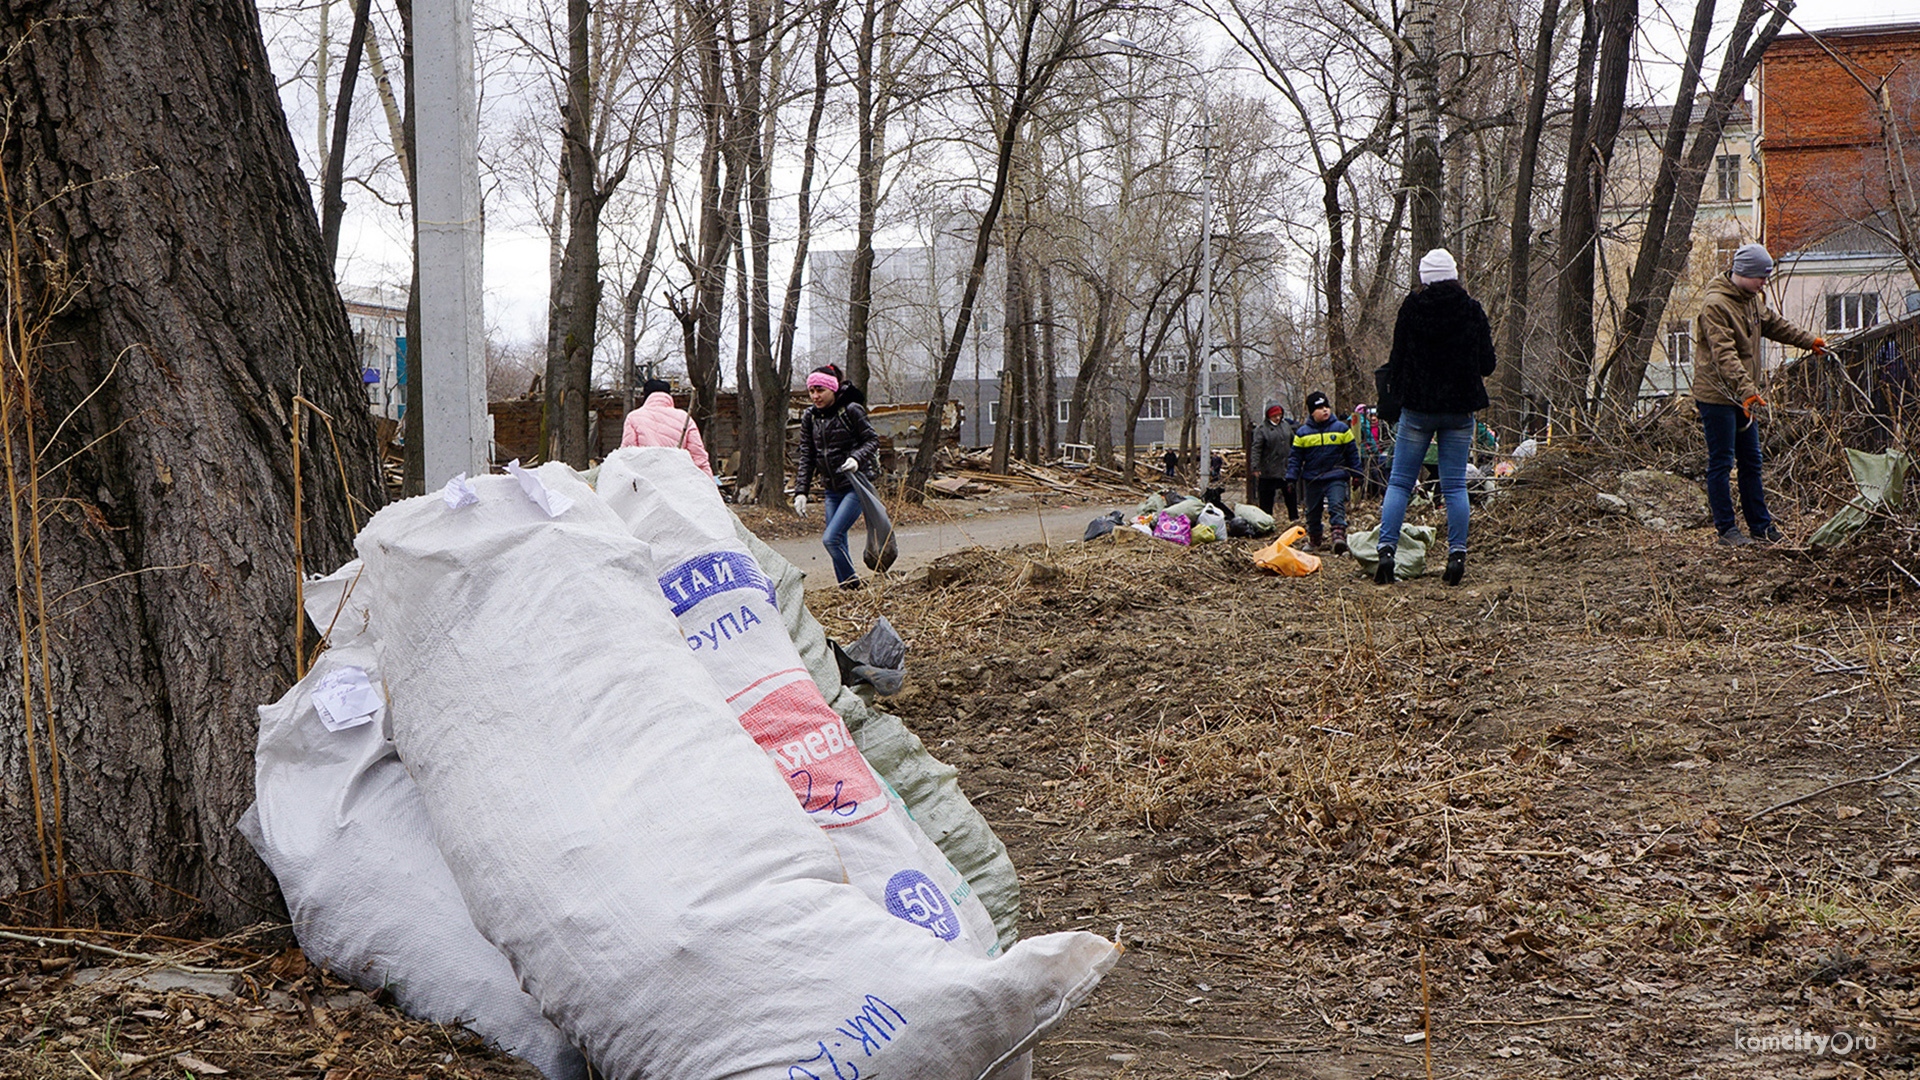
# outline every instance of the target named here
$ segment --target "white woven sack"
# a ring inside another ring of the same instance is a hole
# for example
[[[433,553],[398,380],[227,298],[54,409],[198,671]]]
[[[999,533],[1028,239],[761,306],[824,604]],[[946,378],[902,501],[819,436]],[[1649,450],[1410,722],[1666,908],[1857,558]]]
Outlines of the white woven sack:
[[[274,704],[260,707],[254,802],[239,826],[278,880],[302,951],[315,963],[365,990],[389,990],[402,1011],[429,1022],[464,1025],[491,1044],[531,1062],[551,1080],[582,1080],[586,1062],[520,987],[507,959],[475,929],[451,872],[435,846],[424,802],[393,748],[384,708],[367,721],[333,731],[315,703],[316,689],[333,709],[350,708],[328,690],[364,679],[377,694],[382,676],[367,622],[358,559],[331,575],[306,583],[306,611],[330,642],[309,673]]]
[[[824,629],[805,607],[804,574],[735,519],[736,535],[773,583],[788,635],[824,697],[846,723],[866,760],[903,801],[915,821],[970,884],[993,919],[1000,948],[1010,947],[1019,937],[1017,922],[1020,904],[1018,876],[1005,847],[960,788],[957,769],[936,759],[900,718],[869,706],[854,688],[844,685]]]
[[[852,883],[891,913],[982,957],[1000,953],[993,920],[967,881],[917,825],[863,757],[841,717],[827,704],[786,632],[772,582],[735,535],[734,518],[711,481],[685,455],[658,448],[627,448],[615,452],[602,463],[596,491],[651,552],[653,570],[695,657],[716,682],[742,726],[752,734],[809,817],[827,831]]]
[[[1026,1049],[1095,985],[1119,950],[1092,933],[1055,934],[1023,942],[995,961],[972,956],[883,911],[850,884],[827,836],[811,822],[692,654],[653,576],[645,547],[585,485],[543,474],[553,498],[537,506],[515,479],[485,476],[471,483],[478,500],[457,510],[433,496],[385,507],[358,537],[393,706],[396,740],[425,798],[441,846],[479,930],[505,952],[544,1011],[608,1076],[770,1080],[863,1076],[923,1080],[973,1080]]]

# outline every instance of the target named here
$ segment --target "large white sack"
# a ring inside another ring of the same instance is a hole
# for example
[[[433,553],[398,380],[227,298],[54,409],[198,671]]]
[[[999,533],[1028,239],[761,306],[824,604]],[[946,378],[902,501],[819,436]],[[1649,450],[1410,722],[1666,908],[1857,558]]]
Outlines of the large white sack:
[[[586,1062],[520,987],[508,960],[475,929],[451,872],[434,844],[424,802],[394,750],[384,707],[369,721],[332,731],[314,702],[316,690],[340,713],[377,700],[382,675],[367,623],[359,559],[326,577],[306,583],[305,610],[330,643],[308,674],[275,703],[260,707],[254,801],[239,826],[276,877],[288,907],[296,937],[310,960],[362,989],[390,991],[401,1010],[432,1023],[463,1024],[491,1044],[531,1062],[551,1080],[581,1080]],[[350,686],[366,686],[359,705],[342,692]]]
[[[401,752],[424,795],[439,843],[479,930],[504,951],[546,1014],[610,1077],[769,1080],[863,1076],[919,1080],[973,1080],[1026,1049],[1096,984],[1119,951],[1097,935],[1065,932],[1022,942],[995,961],[972,956],[883,911],[849,883],[827,836],[812,824],[692,655],[650,570],[645,548],[585,485],[549,477],[548,488],[573,504],[551,517],[510,478],[475,479],[476,503],[456,510],[433,496],[386,507],[359,536]]]
[[[917,823],[968,881],[995,922],[998,944],[1004,949],[1018,940],[1019,886],[1017,873],[1003,843],[961,790],[956,768],[935,758],[899,717],[870,706],[853,688],[844,685],[825,630],[805,606],[803,573],[735,519],[736,534],[774,585],[786,630],[822,695],[847,724],[865,759],[903,801]]]
[[[851,882],[891,913],[981,956],[1000,953],[992,918],[966,880],[911,818],[865,760],[840,716],[827,704],[787,634],[772,583],[735,534],[735,520],[710,479],[674,448],[619,449],[602,463],[595,489],[650,552],[652,569],[696,659],[715,681],[741,724],[755,739],[811,819],[828,831]]]

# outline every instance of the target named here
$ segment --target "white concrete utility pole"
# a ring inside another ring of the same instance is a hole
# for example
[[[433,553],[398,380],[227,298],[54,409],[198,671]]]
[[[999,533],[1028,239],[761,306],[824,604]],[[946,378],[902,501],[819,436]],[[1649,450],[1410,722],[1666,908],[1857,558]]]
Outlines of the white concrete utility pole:
[[[481,475],[488,469],[482,254],[481,200],[477,169],[477,103],[473,75],[473,25],[471,0],[431,0],[415,6],[415,139],[421,342],[409,342],[411,376],[422,379],[422,458],[426,491],[433,492],[456,474]]]

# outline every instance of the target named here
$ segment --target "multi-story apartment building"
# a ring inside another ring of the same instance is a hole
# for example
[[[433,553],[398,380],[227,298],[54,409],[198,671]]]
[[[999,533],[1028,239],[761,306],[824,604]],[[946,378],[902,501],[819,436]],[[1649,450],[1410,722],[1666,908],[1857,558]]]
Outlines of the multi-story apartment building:
[[[1704,287],[1727,268],[1733,249],[1758,238],[1760,171],[1755,155],[1752,110],[1744,99],[1729,117],[1703,181],[1688,261],[1671,293],[1649,361],[1640,396],[1656,398],[1689,391],[1691,383],[1691,327]],[[1609,198],[1604,208],[1596,318],[1597,356],[1607,356],[1627,292],[1627,283],[1642,237],[1670,110],[1667,105],[1629,110],[1610,171]],[[1696,118],[1705,107],[1704,97],[1695,105]]]
[[[1920,309],[1920,287],[1900,250],[1920,251],[1920,221],[1899,221],[1892,192],[1907,187],[1902,197],[1911,208],[1915,196],[1905,179],[1920,148],[1920,23],[1829,30],[1777,38],[1765,56],[1756,78],[1756,133],[1761,162],[1760,235],[1780,264],[1768,291],[1775,308],[1787,318],[1833,340]],[[1769,343],[1769,363],[1781,363],[1788,351]]]
[[[346,305],[363,383],[370,409],[376,416],[397,420],[404,414],[406,363],[406,296],[387,290],[369,287],[343,286],[341,292]]]

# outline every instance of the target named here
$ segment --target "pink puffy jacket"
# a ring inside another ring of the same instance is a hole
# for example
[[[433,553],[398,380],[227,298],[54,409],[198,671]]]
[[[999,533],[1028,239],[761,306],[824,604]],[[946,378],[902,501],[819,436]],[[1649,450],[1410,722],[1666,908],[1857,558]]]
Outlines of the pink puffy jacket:
[[[674,406],[672,394],[656,391],[645,399],[641,406],[628,414],[624,423],[621,445],[625,447],[644,446],[679,447],[688,451],[696,465],[711,477],[712,471],[710,460],[697,425],[692,422],[688,413]]]

